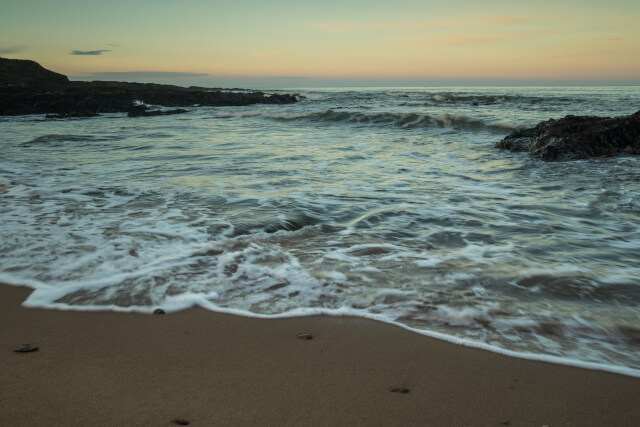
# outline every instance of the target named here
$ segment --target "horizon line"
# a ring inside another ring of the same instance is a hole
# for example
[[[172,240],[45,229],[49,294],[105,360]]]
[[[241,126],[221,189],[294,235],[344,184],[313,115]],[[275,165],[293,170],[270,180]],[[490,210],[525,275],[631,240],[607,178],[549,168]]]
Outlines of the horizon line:
[[[498,87],[531,86],[535,87],[554,86],[640,86],[640,79],[599,79],[521,78],[457,78],[435,77],[412,78],[394,77],[383,78],[351,77],[286,76],[218,76],[200,73],[162,72],[155,71],[143,72],[96,72],[85,75],[69,75],[68,78],[73,81],[130,81],[142,83],[159,83],[192,86],[203,86],[212,85],[218,87],[238,87],[238,85],[256,85],[263,88],[272,86],[277,88],[290,87],[315,87],[319,88],[344,87],[432,87],[455,86],[483,86]]]

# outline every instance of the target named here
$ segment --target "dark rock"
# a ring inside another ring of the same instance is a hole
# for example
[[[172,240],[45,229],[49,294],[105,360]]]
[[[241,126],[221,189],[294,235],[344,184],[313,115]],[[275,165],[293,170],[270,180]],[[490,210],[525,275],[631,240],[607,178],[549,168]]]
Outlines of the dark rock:
[[[15,352],[22,353],[26,353],[38,351],[39,349],[38,347],[32,346],[28,344],[24,344],[24,345],[14,350]]]
[[[302,333],[298,335],[297,334],[297,338],[304,340],[309,340],[313,339],[313,336],[310,334],[306,333]]]
[[[165,314],[165,311],[163,309],[159,308],[154,310],[153,314],[157,315],[161,315]]]
[[[163,115],[171,115],[187,113],[189,111],[184,109],[164,110],[155,110],[149,111],[146,107],[140,106],[135,106],[130,109],[127,115],[129,117],[143,117]]]
[[[50,114],[53,118],[86,117],[102,113],[141,111],[134,106],[135,100],[149,104],[167,107],[214,106],[244,106],[254,104],[286,104],[298,102],[298,97],[290,94],[268,94],[258,91],[227,91],[219,89],[195,88],[187,88],[169,85],[99,81],[90,82],[68,81],[67,77],[45,69],[33,61],[6,59],[0,57],[0,115]],[[143,115],[178,114],[184,112],[179,110],[165,111],[147,111],[145,107]]]
[[[566,160],[613,156],[623,153],[638,155],[640,151],[640,110],[632,115],[613,118],[586,116],[569,116],[559,119],[552,119],[540,123],[533,128],[515,131],[496,144],[496,147],[510,150],[516,152],[529,152],[532,156],[545,160]]]
[[[177,418],[173,420],[173,423],[179,425],[189,425],[190,423],[189,421],[184,419],[178,418]]]
[[[58,114],[48,114],[44,117],[47,119],[57,119],[78,118],[82,118],[93,117],[98,116],[98,114],[90,111],[70,111],[70,112]]]
[[[406,394],[410,392],[410,389],[403,387],[399,387],[397,388],[393,388],[389,391],[396,393]]]

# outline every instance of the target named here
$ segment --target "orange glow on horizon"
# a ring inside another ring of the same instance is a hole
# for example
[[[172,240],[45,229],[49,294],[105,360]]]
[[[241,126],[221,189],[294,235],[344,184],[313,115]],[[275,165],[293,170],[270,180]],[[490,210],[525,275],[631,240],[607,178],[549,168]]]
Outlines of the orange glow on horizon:
[[[343,4],[337,9],[319,9],[309,5],[277,0],[283,7],[248,1],[223,6],[202,0],[194,0],[190,8],[176,4],[162,4],[151,7],[114,0],[127,8],[128,15],[119,14],[116,9],[97,2],[72,10],[57,20],[49,19],[55,7],[49,2],[30,0],[18,3],[0,17],[0,56],[33,59],[51,69],[73,77],[94,73],[141,71],[206,74],[213,77],[264,78],[287,77],[370,79],[489,79],[640,80],[640,5],[622,0],[611,0],[606,3],[584,2],[579,9],[555,2],[552,9],[542,0],[534,5],[508,4],[494,0],[495,5],[470,2],[454,7],[446,2],[433,2],[428,5],[409,0],[370,2],[356,0]],[[90,20],[96,14],[104,15],[104,23]],[[73,55],[72,51],[101,53]],[[35,3],[40,14],[33,14]]]

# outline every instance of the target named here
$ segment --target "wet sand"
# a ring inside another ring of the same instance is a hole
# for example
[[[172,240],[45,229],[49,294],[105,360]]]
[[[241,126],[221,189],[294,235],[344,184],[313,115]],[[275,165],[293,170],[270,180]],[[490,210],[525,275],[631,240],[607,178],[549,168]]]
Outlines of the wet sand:
[[[245,318],[195,309],[164,315],[150,315],[98,312],[75,312],[24,308],[19,305],[31,291],[27,288],[0,285],[0,419],[4,425],[158,425],[175,425],[173,420],[182,419],[195,426],[228,425],[322,425],[605,426],[640,426],[640,379],[607,373],[517,359],[436,340],[389,325],[359,318],[322,316],[269,320]],[[18,353],[12,351],[27,343],[40,348],[38,352]],[[298,339],[300,333],[312,334],[312,339]]]

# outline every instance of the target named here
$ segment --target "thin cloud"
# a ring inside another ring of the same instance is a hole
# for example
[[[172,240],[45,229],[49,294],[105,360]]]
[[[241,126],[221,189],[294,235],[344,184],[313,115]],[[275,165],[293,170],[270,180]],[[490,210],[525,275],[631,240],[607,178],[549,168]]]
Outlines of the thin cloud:
[[[515,38],[521,38],[526,36],[510,34],[501,34],[497,35],[483,35],[449,36],[436,38],[433,43],[437,45],[454,46],[458,46],[478,44],[512,40]]]
[[[318,22],[311,24],[313,28],[329,33],[337,33],[355,31],[386,30],[394,30],[417,28],[424,28],[424,24],[391,23],[381,23],[335,22]]]
[[[497,33],[485,34],[475,34],[471,33],[448,35],[433,36],[431,35],[419,37],[408,40],[408,44],[423,46],[464,46],[488,43],[509,41],[543,37],[550,37],[567,34],[571,32],[553,31],[522,31],[520,32]]]
[[[69,53],[72,55],[89,55],[91,56],[100,55],[105,52],[110,52],[112,51],[108,49],[104,49],[102,50],[82,51],[77,50],[73,50],[73,51]]]
[[[26,50],[26,46],[0,46],[0,54],[13,54],[20,53]]]
[[[120,46],[122,45],[109,43],[106,45],[116,47],[122,47]]]
[[[412,22],[414,23],[400,22],[351,22],[347,21],[315,22],[310,25],[314,28],[329,33],[337,33],[357,31],[370,31],[391,30],[395,31],[408,30],[421,30],[446,28],[500,26],[504,26],[518,24],[533,21],[537,16],[529,15],[518,16],[504,15],[496,16],[464,17],[458,19],[446,21]]]

